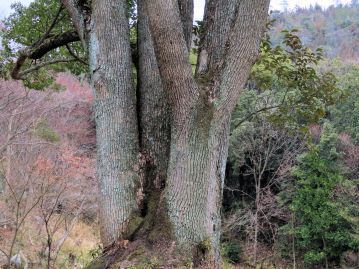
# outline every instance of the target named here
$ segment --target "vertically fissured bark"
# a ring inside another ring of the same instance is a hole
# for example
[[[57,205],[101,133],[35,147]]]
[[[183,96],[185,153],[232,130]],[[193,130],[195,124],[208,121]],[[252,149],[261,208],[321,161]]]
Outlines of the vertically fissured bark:
[[[220,268],[219,244],[221,219],[220,215],[225,165],[227,155],[230,117],[242,89],[248,77],[250,69],[258,54],[259,44],[266,21],[269,1],[258,0],[254,1],[207,1],[205,31],[201,51],[206,51],[207,59],[202,61],[203,71],[198,75],[197,80],[193,77],[184,33],[178,26],[181,22],[180,12],[176,1],[154,0],[146,3],[155,50],[164,87],[172,113],[171,122],[171,146],[165,193],[165,202],[174,237],[179,245],[186,248],[195,246],[206,247],[204,258],[210,268]]]
[[[144,162],[143,168],[144,188],[145,197],[142,206],[142,213],[146,219],[145,232],[149,232],[156,223],[158,215],[164,212],[158,212],[159,206],[166,180],[168,162],[170,147],[170,109],[163,87],[153,46],[152,38],[150,33],[148,17],[143,0],[137,1],[138,13],[137,35],[138,41],[137,46],[138,52],[138,73],[137,98],[141,154]]]
[[[141,182],[145,183],[145,205],[154,196],[163,216],[170,227],[171,236],[178,247],[198,249],[209,268],[220,268],[219,242],[220,238],[220,213],[225,165],[227,154],[230,116],[256,57],[267,16],[269,0],[207,0],[204,25],[196,76],[193,76],[189,58],[190,32],[193,15],[193,0],[162,0],[140,1],[138,7],[139,22],[138,27],[139,77],[137,108],[134,90],[131,81],[131,67],[128,24],[126,16],[126,1],[106,0],[92,1],[91,25],[89,35],[89,49],[91,73],[95,94],[95,114],[97,126],[98,152],[98,173],[102,211],[101,216],[105,244],[125,236],[131,228],[131,220],[138,215],[139,205],[136,194]],[[145,160],[145,172],[139,172],[138,156],[141,152]],[[142,210],[142,217],[157,216],[155,210]],[[81,25],[81,18],[73,21],[78,29]],[[139,180],[139,174],[147,176],[144,181]],[[62,0],[69,3],[73,0]]]
[[[94,91],[94,110],[96,125],[97,149],[97,176],[99,189],[101,233],[103,242],[105,246],[122,237],[127,233],[128,224],[132,219],[138,208],[136,200],[136,193],[140,183],[138,161],[139,147],[136,108],[136,100],[132,81],[131,58],[128,21],[126,15],[127,10],[126,1],[108,0],[97,0],[92,2],[92,9],[91,26],[88,43],[90,64],[91,80]]]
[[[194,248],[210,268],[220,268],[219,242],[220,236],[220,213],[225,165],[227,154],[230,116],[256,57],[267,16],[269,0],[206,0],[204,27],[201,31],[201,37],[196,76],[192,74],[189,56],[193,15],[193,0],[139,0],[138,5],[138,96],[133,87],[133,83],[127,0],[95,0],[89,1],[61,0],[71,17],[75,31],[45,38],[23,50],[12,72],[13,77],[19,79],[23,74],[20,70],[26,59],[41,57],[49,51],[71,42],[81,40],[89,56],[91,78],[94,91],[94,111],[97,135],[97,177],[99,182],[101,231],[105,247],[121,239],[149,238],[145,235],[155,229],[160,230],[164,222],[168,227],[167,234],[179,248]]]

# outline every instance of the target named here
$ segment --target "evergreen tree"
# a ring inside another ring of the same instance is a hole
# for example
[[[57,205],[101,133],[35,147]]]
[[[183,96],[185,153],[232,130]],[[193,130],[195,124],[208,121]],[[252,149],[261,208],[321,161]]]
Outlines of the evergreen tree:
[[[342,176],[339,161],[340,155],[336,149],[336,145],[338,136],[329,124],[325,124],[324,129],[319,144],[312,146],[307,153],[300,155],[298,164],[293,171],[293,176],[297,179],[295,192],[290,207],[295,217],[294,232],[298,249],[302,251],[304,255],[304,262],[308,265],[321,264],[325,263],[327,267],[330,261],[338,258],[346,250],[358,248],[358,241],[353,234],[353,224],[346,215],[345,209],[338,198],[336,189],[340,186],[346,187],[346,179]]]

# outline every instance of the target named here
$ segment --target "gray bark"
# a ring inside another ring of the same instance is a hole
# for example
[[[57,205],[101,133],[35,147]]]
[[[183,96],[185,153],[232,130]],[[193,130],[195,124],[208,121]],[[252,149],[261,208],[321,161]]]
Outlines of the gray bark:
[[[220,230],[220,215],[225,163],[227,155],[229,128],[229,120],[242,88],[248,77],[250,69],[258,53],[260,38],[263,33],[268,10],[269,2],[264,0],[248,1],[241,1],[239,5],[235,5],[236,1],[228,1],[227,9],[221,11],[221,16],[216,16],[212,19],[213,27],[207,39],[209,64],[207,69],[212,71],[207,73],[208,80],[197,84],[192,75],[183,31],[177,27],[180,22],[180,12],[175,1],[154,0],[147,3],[151,29],[156,54],[164,87],[172,110],[171,129],[171,148],[165,194],[169,218],[172,225],[175,238],[179,244],[186,247],[200,245],[204,242],[211,242],[211,248],[207,254],[208,267],[215,268],[220,268],[219,242]],[[223,1],[216,1],[215,7],[219,8]],[[227,17],[223,13],[230,17],[222,26]]]
[[[170,146],[170,110],[162,83],[153,46],[152,38],[150,33],[148,17],[145,5],[144,0],[139,0],[138,4],[138,90],[139,124],[141,151],[143,155],[145,163],[145,180],[145,185],[144,189],[146,196],[146,200],[143,206],[152,225],[155,219],[156,212],[153,212],[154,208],[149,208],[147,203],[154,203],[158,204],[161,193],[165,185]],[[157,199],[157,201],[152,200]]]
[[[65,7],[67,11],[72,19],[73,24],[78,34],[79,38],[80,39],[85,50],[87,50],[88,46],[87,39],[88,41],[88,33],[86,23],[88,22],[89,18],[90,15],[85,13],[83,8],[80,4],[80,1],[72,0],[61,0],[61,2]]]
[[[132,82],[131,73],[131,56],[129,38],[129,28],[126,16],[126,1],[109,0],[92,1],[92,14],[89,47],[90,69],[95,99],[94,105],[96,124],[97,146],[97,173],[100,195],[100,216],[102,227],[102,240],[105,246],[123,236],[133,215],[139,207],[136,201],[136,189],[140,187],[139,176],[138,156],[139,150],[135,93]]]
[[[192,41],[192,33],[193,23],[194,7],[193,0],[178,0],[179,9],[181,18],[184,35],[187,46],[189,50],[191,49]]]
[[[200,42],[198,62],[201,62],[196,71],[202,76],[213,71],[223,58],[225,51],[226,43],[229,37],[228,33],[234,25],[234,22],[240,1],[226,0],[219,1],[217,0],[207,0],[205,6],[203,30],[200,37]]]
[[[92,1],[92,13],[89,45],[90,65],[95,97],[95,114],[97,126],[98,152],[98,163],[97,167],[100,191],[102,230],[104,244],[122,237],[132,216],[139,209],[135,194],[139,180],[138,172],[139,128],[142,152],[150,166],[149,182],[160,192],[164,186],[160,183],[166,181],[164,197],[166,211],[174,238],[180,246],[195,247],[207,241],[211,244],[206,254],[209,268],[220,268],[219,240],[220,234],[220,213],[225,166],[227,156],[230,116],[258,52],[259,44],[267,16],[269,0],[253,0],[231,1],[208,0],[206,8],[206,36],[202,37],[202,50],[207,59],[200,58],[204,72],[199,75],[199,82],[194,79],[189,61],[190,27],[193,14],[191,0],[155,0],[139,2],[139,90],[138,109],[140,121],[137,126],[135,95],[131,81],[131,63],[128,22],[126,18],[126,1],[106,0]],[[150,26],[149,34],[147,16]]]

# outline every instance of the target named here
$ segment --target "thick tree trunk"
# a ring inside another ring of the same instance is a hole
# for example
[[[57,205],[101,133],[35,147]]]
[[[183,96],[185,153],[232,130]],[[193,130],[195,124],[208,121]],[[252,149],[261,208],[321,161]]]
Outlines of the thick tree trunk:
[[[236,18],[238,7],[241,1],[225,0],[207,0],[205,10],[203,25],[204,29],[200,34],[200,41],[198,62],[196,74],[204,76],[213,75],[214,69],[219,67],[217,66],[223,58],[225,53],[226,44],[229,40],[229,34]],[[206,34],[210,31],[210,35]]]
[[[147,3],[148,12],[155,50],[164,87],[172,110],[171,125],[171,147],[165,194],[165,202],[174,237],[178,244],[186,248],[193,247],[197,248],[197,254],[202,257],[209,268],[220,268],[219,242],[220,234],[220,214],[225,166],[227,155],[230,117],[242,89],[248,77],[250,69],[258,53],[260,37],[264,30],[269,2],[261,0],[236,2],[237,1],[212,1],[214,10],[207,10],[209,34],[202,47],[207,50],[209,60],[205,64],[205,71],[198,84],[193,78],[189,62],[184,30],[177,27],[180,23],[180,11],[175,1],[154,0]]]
[[[144,163],[144,184],[145,200],[143,204],[142,212],[146,216],[147,228],[151,229],[155,224],[159,201],[166,183],[167,170],[170,147],[170,110],[162,83],[153,46],[152,38],[150,33],[148,17],[145,5],[144,0],[138,0],[138,66],[138,101],[140,144]]]
[[[125,1],[109,0],[92,1],[92,14],[89,47],[90,68],[95,100],[94,108],[96,124],[97,146],[97,173],[100,195],[100,212],[102,240],[105,245],[125,236],[129,236],[128,231],[129,222],[134,220],[138,205],[136,201],[136,190],[140,188],[138,157],[139,150],[136,109],[136,102],[131,75],[131,58],[129,38],[129,28],[126,13],[127,8]]]
[[[169,217],[172,224],[174,235],[180,245],[186,247],[195,247],[199,256],[194,258],[204,259],[209,268],[220,268],[220,253],[219,248],[220,238],[222,193],[228,145],[229,125],[229,117],[218,119],[208,108],[200,104],[204,100],[199,100],[199,105],[190,120],[181,126],[175,126],[172,135],[171,152],[166,191],[166,199]]]
[[[220,238],[222,191],[227,154],[230,116],[258,52],[260,38],[264,28],[270,0],[254,0],[232,1],[208,0],[206,7],[206,35],[202,37],[200,61],[203,68],[195,80],[189,58],[193,12],[193,0],[139,0],[138,5],[138,49],[139,53],[138,72],[138,97],[136,110],[136,99],[131,80],[131,61],[128,23],[126,15],[126,0],[98,0],[92,2],[91,27],[89,34],[89,50],[91,74],[95,95],[95,114],[97,126],[98,160],[97,170],[99,182],[103,242],[107,245],[113,241],[129,237],[141,227],[137,239],[150,238],[145,233],[152,229],[166,230],[172,241],[180,248],[193,249],[192,258],[208,268],[221,268],[219,246]],[[136,198],[136,190],[143,188],[139,175],[145,176],[145,201]],[[142,156],[141,161],[145,163],[145,171],[140,173],[138,155]],[[77,25],[81,28],[81,18],[77,18]],[[73,5],[74,0],[62,0]],[[140,208],[144,220],[138,216]],[[163,220],[168,227],[163,227]],[[149,224],[156,227],[145,227]],[[88,34],[80,34],[85,38]],[[130,224],[134,219],[135,225]]]
[[[180,15],[182,23],[183,31],[186,43],[189,50],[191,49],[192,41],[193,18],[194,12],[194,5],[193,0],[178,0]]]
[[[147,174],[147,180],[154,180],[153,188],[146,188],[150,191],[149,200],[160,192],[157,179],[162,177],[162,171],[166,171],[163,180],[166,184],[164,206],[166,212],[161,212],[169,221],[172,234],[179,246],[198,250],[194,255],[199,255],[199,259],[206,257],[214,267],[219,266],[220,256],[219,252],[221,195],[227,152],[229,117],[214,120],[213,113],[202,96],[195,94],[189,105],[180,106],[171,117],[172,122],[170,163],[167,171],[167,164],[169,147],[169,125],[170,115],[166,97],[160,78],[151,38],[145,9],[142,1],[138,1],[139,23],[138,27],[139,39],[139,97],[141,122],[140,127],[143,152],[149,153],[150,159],[154,161],[151,174]],[[149,217],[156,216],[156,212],[147,212]],[[178,99],[170,100],[175,108]],[[194,83],[188,85],[196,88],[187,91],[193,91],[197,88]],[[190,67],[187,71],[192,77]]]

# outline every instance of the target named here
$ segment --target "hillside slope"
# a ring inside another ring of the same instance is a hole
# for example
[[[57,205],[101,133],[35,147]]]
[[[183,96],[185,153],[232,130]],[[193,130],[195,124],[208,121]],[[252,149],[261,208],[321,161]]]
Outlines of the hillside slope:
[[[272,33],[272,38],[274,45],[279,43],[281,31],[285,29],[299,29],[304,45],[314,48],[320,47],[324,49],[325,56],[331,58],[340,57],[344,62],[359,63],[359,6],[358,1],[353,1],[351,5],[345,5],[331,6],[326,9],[322,9],[319,5],[313,6],[307,9],[302,8],[298,8],[294,11],[288,12],[283,12],[275,11],[271,13],[272,18],[276,20]]]

